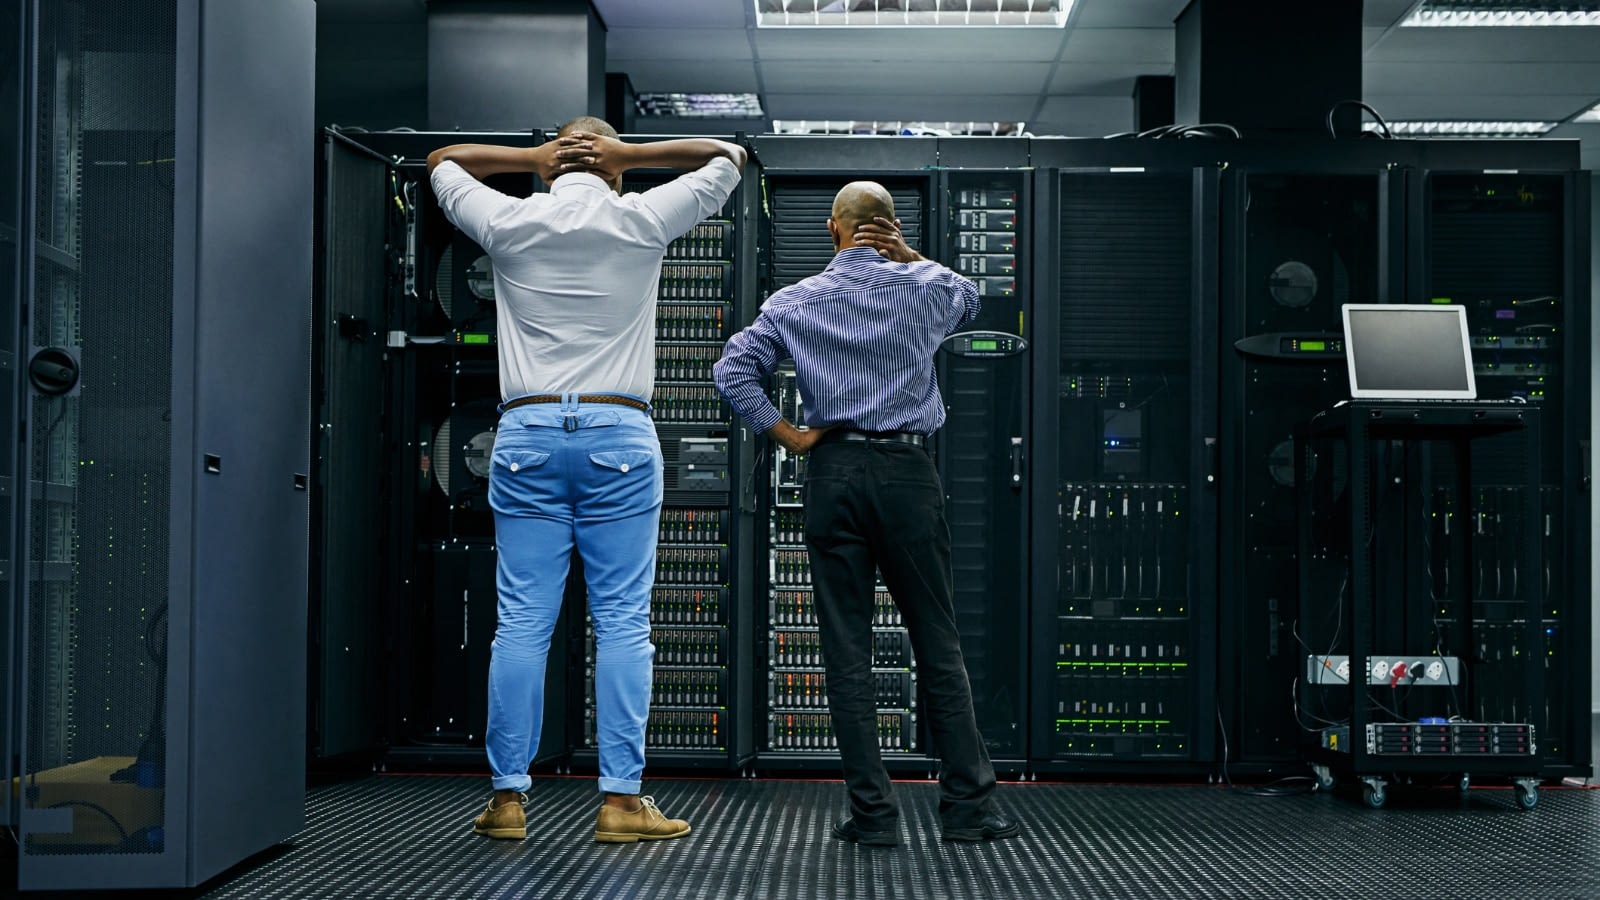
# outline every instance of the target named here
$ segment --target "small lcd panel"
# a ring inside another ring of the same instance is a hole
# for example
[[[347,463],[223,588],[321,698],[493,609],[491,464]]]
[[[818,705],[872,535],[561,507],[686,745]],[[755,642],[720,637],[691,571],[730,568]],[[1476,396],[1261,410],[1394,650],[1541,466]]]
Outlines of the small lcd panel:
[[[1476,393],[1464,307],[1456,305],[1347,304],[1343,308],[1346,358],[1352,399],[1476,399]]]

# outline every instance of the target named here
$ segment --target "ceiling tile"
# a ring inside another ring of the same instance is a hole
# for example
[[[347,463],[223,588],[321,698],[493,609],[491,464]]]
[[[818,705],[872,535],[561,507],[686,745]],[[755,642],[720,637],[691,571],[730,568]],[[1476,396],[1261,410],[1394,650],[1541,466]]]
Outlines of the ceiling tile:
[[[595,9],[608,28],[623,27],[653,27],[676,28],[699,27],[745,27],[747,9],[754,10],[749,0],[619,0],[591,0]]]
[[[1145,27],[1164,28],[1172,26],[1176,18],[1188,4],[1189,0],[1079,0],[1080,7],[1069,24],[1072,28],[1140,28]]]
[[[1447,28],[1395,28],[1367,56],[1368,61],[1393,62],[1498,62],[1503,63],[1600,62],[1600,28],[1573,27],[1475,28],[1471,27]]]
[[[1142,75],[1172,75],[1172,65],[1168,63],[1133,63],[1122,64],[1077,64],[1063,63],[1057,67],[1049,84],[1048,94],[1118,94],[1131,97],[1134,79]]]
[[[614,61],[645,59],[664,59],[693,60],[696,64],[706,60],[726,61],[751,59],[752,55],[746,31],[742,29],[676,29],[612,28],[606,34],[606,52],[608,64]]]
[[[1175,42],[1173,30],[1169,28],[1161,29],[1146,28],[1142,29],[1117,29],[1075,30],[1069,34],[1062,61],[1090,63],[1162,63],[1170,65],[1175,58]]]
[[[1450,95],[1473,95],[1486,94],[1532,96],[1558,91],[1562,93],[1600,93],[1600,62],[1539,64],[1527,63],[1417,63],[1368,61],[1363,67],[1363,93],[1400,93]]]
[[[734,93],[757,92],[759,89],[754,66],[750,61],[700,61],[688,66],[679,60],[632,60],[623,65],[608,63],[608,72],[626,72],[636,93],[653,92],[720,92]]]

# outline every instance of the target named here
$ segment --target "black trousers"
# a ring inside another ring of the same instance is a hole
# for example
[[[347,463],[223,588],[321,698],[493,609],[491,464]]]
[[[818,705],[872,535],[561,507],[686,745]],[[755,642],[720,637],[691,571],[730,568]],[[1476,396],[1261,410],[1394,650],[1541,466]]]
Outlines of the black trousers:
[[[811,565],[830,709],[853,815],[860,828],[885,831],[896,826],[898,809],[880,753],[871,648],[875,565],[896,602],[911,638],[923,707],[940,761],[941,816],[944,827],[969,827],[984,815],[996,782],[993,768],[978,729],[954,616],[950,541],[940,480],[928,454],[917,446],[894,443],[837,442],[820,444],[810,451],[803,490],[805,538]]]

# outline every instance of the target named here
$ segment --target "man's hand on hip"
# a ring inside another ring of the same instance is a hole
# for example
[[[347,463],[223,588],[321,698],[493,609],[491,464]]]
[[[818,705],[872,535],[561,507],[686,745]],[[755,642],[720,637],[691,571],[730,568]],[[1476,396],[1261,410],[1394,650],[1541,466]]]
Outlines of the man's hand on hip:
[[[767,432],[773,439],[791,453],[798,455],[808,453],[830,429],[831,425],[804,429],[797,428],[785,420],[781,420]]]

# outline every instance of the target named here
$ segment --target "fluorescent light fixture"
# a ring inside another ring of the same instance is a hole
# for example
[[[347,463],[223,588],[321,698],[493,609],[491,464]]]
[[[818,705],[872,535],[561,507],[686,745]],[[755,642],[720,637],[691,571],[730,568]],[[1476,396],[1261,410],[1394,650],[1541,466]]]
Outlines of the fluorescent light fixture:
[[[1600,122],[1600,104],[1599,104],[1582,113],[1575,117],[1572,121],[1577,122]]]
[[[1394,135],[1402,137],[1435,138],[1536,138],[1552,130],[1559,123],[1538,121],[1389,121],[1388,126]],[[1363,131],[1382,131],[1376,122],[1367,122],[1363,124]]]
[[[978,28],[1041,27],[1064,28],[1076,0],[753,0],[758,27],[953,27]]]
[[[647,92],[636,94],[636,110],[641,116],[652,117],[760,119],[765,117],[758,95],[749,93],[658,93]]]
[[[780,134],[831,134],[854,135],[932,136],[1021,136],[1025,134],[1025,122],[924,122],[801,120],[774,120],[773,131]]]
[[[1401,27],[1469,27],[1600,26],[1600,3],[1595,0],[1583,0],[1564,2],[1506,2],[1502,0],[1425,0],[1401,23]]]

